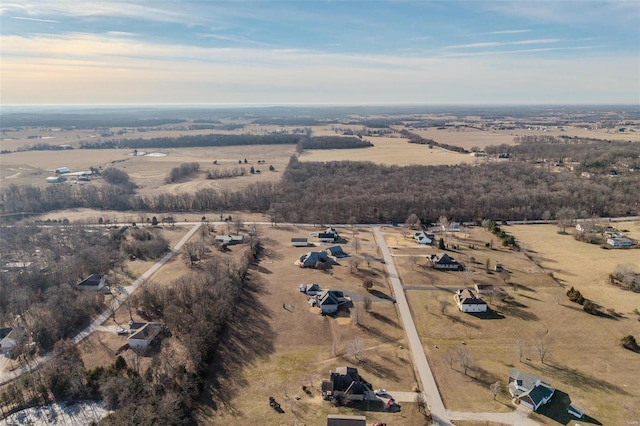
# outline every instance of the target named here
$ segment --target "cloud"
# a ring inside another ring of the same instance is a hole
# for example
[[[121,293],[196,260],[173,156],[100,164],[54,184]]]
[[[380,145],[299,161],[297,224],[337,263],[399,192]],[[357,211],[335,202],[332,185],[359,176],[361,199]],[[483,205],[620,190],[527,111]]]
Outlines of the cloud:
[[[55,20],[43,19],[24,17],[12,17],[12,19],[23,20],[39,22],[50,23],[60,23],[60,21]]]
[[[515,34],[531,32],[533,30],[529,29],[522,29],[518,30],[503,30],[487,32],[474,34],[475,35],[504,35]]]
[[[485,42],[473,43],[469,44],[457,45],[445,46],[445,49],[461,49],[476,48],[495,47],[513,45],[545,44],[558,43],[567,40],[548,38],[550,39],[535,39],[525,40],[506,42]]]

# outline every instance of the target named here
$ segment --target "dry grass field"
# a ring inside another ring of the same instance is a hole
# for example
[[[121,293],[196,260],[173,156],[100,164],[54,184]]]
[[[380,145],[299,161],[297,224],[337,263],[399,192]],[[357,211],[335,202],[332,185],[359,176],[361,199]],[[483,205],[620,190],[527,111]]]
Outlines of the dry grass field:
[[[604,272],[606,261],[597,267],[600,257],[613,251],[587,245],[580,251],[576,246],[557,247],[565,243],[555,237],[580,244],[568,236],[557,235],[556,228],[524,225],[507,227],[532,253],[544,257],[540,268],[522,253],[501,248],[494,241],[494,250],[483,245],[494,237],[482,229],[472,228],[467,236],[448,237],[449,254],[467,265],[465,272],[445,272],[423,269],[425,254],[439,252],[433,248],[398,248],[393,250],[397,264],[421,338],[447,408],[459,411],[505,411],[513,408],[506,390],[506,379],[510,368],[515,367],[551,380],[558,396],[568,395],[572,402],[586,410],[587,415],[603,424],[623,424],[640,419],[640,408],[636,403],[640,396],[634,378],[640,376],[639,355],[622,348],[619,341],[624,335],[638,333],[637,316],[630,311],[640,302],[635,294],[607,287],[591,275],[598,271]],[[504,289],[513,301],[502,301],[500,297],[486,298],[493,313],[484,317],[459,312],[452,298],[455,288],[472,287],[476,282],[492,284]],[[584,284],[578,287],[587,298],[591,298],[606,308],[613,308],[619,315],[612,318],[589,315],[565,297],[569,278]],[[472,367],[466,376],[457,360],[450,363],[449,354],[461,349],[469,351],[473,360]],[[505,283],[496,273],[485,272],[486,258],[493,265],[501,262],[512,275]],[[546,424],[575,424],[567,416],[535,414],[536,420]],[[544,337],[549,343],[549,357],[541,364],[535,343]],[[488,387],[497,380],[503,384],[503,392],[494,400]],[[521,363],[518,358],[515,345],[517,339],[523,340],[527,346]],[[387,241],[391,246],[403,236],[394,235],[398,230],[389,227]],[[560,278],[558,283],[547,273],[553,267],[553,276]]]
[[[225,377],[219,377],[218,390],[202,405],[201,418],[204,423],[243,425],[248,423],[325,425],[327,413],[356,413],[366,415],[369,423],[375,420],[397,425],[421,425],[420,416],[412,403],[403,403],[400,413],[387,413],[371,406],[369,411],[343,407],[337,408],[321,399],[320,384],[335,367],[347,365],[358,367],[361,375],[375,387],[382,387],[392,391],[411,391],[415,383],[409,352],[405,347],[403,331],[392,302],[384,299],[390,292],[384,277],[382,265],[374,261],[368,268],[363,260],[357,273],[350,274],[347,258],[342,259],[329,273],[296,267],[293,262],[306,251],[325,249],[329,245],[317,243],[317,247],[302,248],[290,247],[291,237],[303,237],[318,229],[290,227],[262,227],[259,231],[266,248],[264,257],[252,275],[259,290],[256,299],[258,316],[248,328],[260,330],[260,336],[246,336],[251,340],[237,343],[245,348],[253,348],[257,353],[241,353],[250,361],[237,371],[227,369]],[[302,283],[319,283],[322,287],[345,291],[352,298],[355,306],[344,309],[335,317],[321,316],[306,303],[306,298],[297,287]],[[372,233],[368,230],[358,230],[359,253],[355,254],[351,230],[344,230],[341,234],[350,242],[343,245],[345,251],[363,259],[365,253],[378,257]],[[381,297],[373,299],[371,313],[362,312],[361,326],[354,325],[349,318],[349,312],[360,308],[365,291],[361,286],[362,276],[371,276],[376,283],[372,293]],[[281,415],[268,406],[268,396],[274,396],[285,412]],[[357,338],[363,348],[358,360],[354,358],[352,348]],[[307,394],[301,386],[307,386]],[[268,344],[259,340],[268,340]]]
[[[391,165],[451,165],[465,163],[475,163],[478,159],[467,154],[458,153],[435,147],[431,149],[426,145],[412,144],[408,143],[407,139],[398,137],[366,137],[374,146],[369,148],[322,150],[305,150],[299,157],[299,161],[370,161],[378,164]]]

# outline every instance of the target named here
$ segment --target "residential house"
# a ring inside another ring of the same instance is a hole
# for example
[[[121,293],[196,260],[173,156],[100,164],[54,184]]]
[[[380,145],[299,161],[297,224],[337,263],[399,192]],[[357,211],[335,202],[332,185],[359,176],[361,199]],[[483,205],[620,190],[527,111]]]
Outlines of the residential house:
[[[330,243],[334,243],[339,239],[339,235],[337,231],[332,227],[328,227],[325,231],[318,234],[319,241],[322,242]]]
[[[598,232],[597,228],[593,226],[588,225],[585,223],[578,223],[575,228],[577,232],[584,233],[594,233]]]
[[[241,235],[218,235],[215,237],[215,241],[217,241],[221,243],[226,245],[230,245],[239,244],[243,242],[243,236]]]
[[[336,263],[329,256],[326,251],[318,251],[314,252],[310,252],[306,253],[299,257],[298,261],[295,261],[297,265],[304,268],[312,268],[316,267],[320,263],[326,263],[331,264]]]
[[[494,290],[493,285],[489,284],[477,283],[475,286],[476,293],[478,296],[486,294],[492,294]]]
[[[148,347],[151,343],[158,335],[164,328],[164,324],[155,322],[145,324],[134,333],[130,335],[127,340],[130,348],[137,349],[143,349]]]
[[[327,417],[327,426],[366,426],[366,417],[359,415],[339,415],[329,414]]]
[[[77,284],[76,286],[79,290],[98,291],[105,289],[106,288],[107,293],[109,289],[106,287],[108,275],[104,274],[92,274]]]
[[[300,292],[304,293],[309,296],[315,296],[319,292],[322,290],[319,285],[320,284],[313,283],[315,284],[301,284],[299,288]]]
[[[341,246],[333,246],[326,249],[327,253],[331,256],[338,258],[342,257],[346,257],[347,255],[348,254],[344,253]]]
[[[611,237],[606,239],[606,241],[609,246],[616,247],[629,247],[633,245],[633,243],[630,239],[622,237]]]
[[[25,337],[24,329],[20,327],[16,327],[12,328],[0,328],[0,353],[6,356],[10,357],[14,348],[16,347],[20,340]]]
[[[554,393],[555,389],[538,377],[534,375],[520,372],[516,369],[511,369],[508,378],[508,387],[510,395],[518,400],[520,404],[534,411],[536,411],[541,405],[545,404],[550,400]]]
[[[434,235],[432,234],[427,234],[423,232],[416,232],[414,235],[414,239],[420,244],[426,245],[430,245],[433,244],[434,239]]]
[[[444,253],[428,255],[428,259],[431,263],[434,269],[445,270],[462,270],[463,268],[461,264],[447,254]]]
[[[470,313],[482,312],[486,312],[488,308],[487,304],[481,299],[477,297],[468,289],[460,289],[455,292],[454,299],[459,308],[461,312]]]
[[[291,238],[291,242],[292,246],[297,247],[308,247],[309,245],[308,239],[306,238]]]
[[[316,293],[315,298],[313,302],[316,306],[320,308],[321,314],[332,314],[338,311],[339,306],[350,301],[351,300],[343,295],[345,294],[341,291],[333,290],[321,290]]]
[[[9,262],[5,263],[4,268],[7,270],[12,271],[16,271],[25,269],[32,265],[32,262],[28,261],[27,262],[21,261],[11,261],[13,262]]]
[[[349,367],[338,367],[335,372],[330,372],[329,379],[322,382],[322,392],[325,399],[343,398],[349,401],[360,401],[365,400],[372,391],[370,385],[366,382],[362,380],[358,373],[357,368]]]

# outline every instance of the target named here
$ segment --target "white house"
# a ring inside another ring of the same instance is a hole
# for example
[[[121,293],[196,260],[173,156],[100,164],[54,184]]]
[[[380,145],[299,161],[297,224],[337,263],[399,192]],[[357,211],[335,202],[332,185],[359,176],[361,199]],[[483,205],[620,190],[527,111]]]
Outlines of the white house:
[[[292,246],[297,247],[308,247],[309,245],[308,239],[306,238],[291,238],[291,242]]]
[[[616,247],[629,247],[633,245],[633,242],[627,238],[621,237],[614,237],[610,238],[606,238],[608,239],[606,241],[609,246]]]
[[[482,312],[486,312],[488,308],[487,304],[481,299],[475,296],[470,290],[466,289],[460,289],[455,292],[454,299],[459,308],[461,312],[470,313]]]
[[[516,369],[511,369],[508,380],[508,385],[509,393],[520,402],[520,404],[536,412],[541,405],[545,404],[550,400],[556,390],[535,375],[520,372]]]
[[[149,346],[150,343],[156,338],[159,333],[163,330],[164,326],[162,323],[146,323],[133,334],[129,335],[128,340],[129,347],[135,349],[143,349]]]
[[[215,237],[215,241],[217,241],[223,244],[230,245],[242,243],[243,239],[243,235],[218,235]]]
[[[427,235],[426,233],[422,232],[416,232],[414,235],[414,239],[420,244],[427,245],[431,245],[433,242],[433,235]]]

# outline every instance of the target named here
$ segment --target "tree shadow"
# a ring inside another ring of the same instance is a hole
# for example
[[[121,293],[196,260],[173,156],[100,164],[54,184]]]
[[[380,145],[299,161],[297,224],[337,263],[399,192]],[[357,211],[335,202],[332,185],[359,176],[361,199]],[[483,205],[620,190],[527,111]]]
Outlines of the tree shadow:
[[[376,313],[378,312],[371,311],[370,314],[373,318],[386,324],[398,329],[401,328],[397,322],[382,314]]]
[[[481,329],[480,325],[474,324],[464,319],[460,318],[459,317],[445,314],[449,320],[450,319],[453,323],[458,323],[464,326],[475,329]]]
[[[379,290],[375,289],[369,289],[368,291],[371,295],[381,299],[383,299],[391,301],[395,303],[395,299]]]
[[[268,291],[263,282],[253,274],[249,273],[248,281],[242,289],[237,302],[234,308],[233,317],[228,320],[213,357],[214,361],[204,373],[205,387],[201,400],[203,406],[215,411],[224,408],[234,415],[239,415],[238,411],[232,404],[233,400],[248,382],[243,374],[245,368],[254,365],[274,352],[275,333],[268,322],[272,315],[268,308],[263,304],[260,296]]]
[[[361,367],[366,371],[379,377],[381,377],[395,381],[399,380],[399,377],[393,369],[381,364],[371,360],[365,359],[359,359],[359,367]]]
[[[360,324],[359,327],[370,334],[379,338],[383,339],[387,342],[391,343],[392,342],[396,342],[400,339],[392,337],[378,329],[377,327],[364,325]]]
[[[539,368],[544,375],[555,378],[564,383],[568,383],[578,388],[588,391],[595,389],[607,392],[613,392],[622,395],[628,395],[628,392],[621,387],[605,380],[590,376],[574,368],[550,361],[547,361]]]

